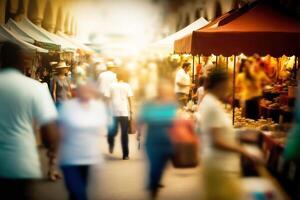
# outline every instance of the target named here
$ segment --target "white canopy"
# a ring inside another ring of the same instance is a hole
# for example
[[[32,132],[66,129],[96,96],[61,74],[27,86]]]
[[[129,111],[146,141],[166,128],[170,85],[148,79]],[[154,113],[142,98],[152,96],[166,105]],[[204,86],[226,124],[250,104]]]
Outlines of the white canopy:
[[[174,52],[174,48],[173,46],[175,41],[183,37],[188,34],[192,33],[192,32],[201,28],[208,24],[208,23],[209,22],[202,17],[200,18],[189,25],[182,29],[177,32],[170,35],[165,38],[158,41],[154,43],[149,46],[149,50],[154,51],[161,53],[172,53]]]
[[[34,44],[34,39],[31,37],[19,27],[15,21],[11,19],[9,19],[7,23],[4,26],[17,36],[24,41],[29,43]]]
[[[93,50],[89,47],[85,45],[79,41],[74,38],[70,37],[65,34],[61,32],[57,32],[57,35],[67,40],[77,47],[79,49],[89,52],[93,52]]]
[[[15,31],[24,36],[30,37],[31,38],[36,41],[46,43],[50,43],[55,44],[50,38],[46,36],[36,29],[33,27],[36,25],[32,26],[31,27],[29,23],[27,23],[27,19],[22,19],[22,20],[17,22],[12,19],[9,19],[8,23],[6,25],[10,30],[11,28],[14,33]]]
[[[53,42],[56,44],[59,44],[63,50],[73,50],[73,51],[77,49],[77,47],[67,40],[54,34],[49,32],[41,27],[37,26],[30,21],[29,19],[25,18],[18,23],[20,24],[31,28],[35,30],[47,38],[48,38]]]
[[[48,52],[48,50],[35,46],[19,39],[18,36],[13,33],[2,25],[0,27],[0,41],[10,41],[15,43],[19,45],[23,48],[30,51],[34,51],[46,53]]]

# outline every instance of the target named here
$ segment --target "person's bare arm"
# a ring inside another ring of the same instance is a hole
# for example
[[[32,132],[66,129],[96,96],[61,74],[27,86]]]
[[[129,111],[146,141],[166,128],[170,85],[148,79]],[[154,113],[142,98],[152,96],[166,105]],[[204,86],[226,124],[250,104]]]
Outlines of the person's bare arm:
[[[132,97],[128,97],[129,108],[130,114],[130,118],[132,118],[132,113],[133,115],[132,108]]]
[[[54,79],[53,84],[53,89],[52,94],[54,101],[55,103],[56,101],[56,89],[57,85],[56,87],[56,82]]]
[[[228,142],[223,140],[222,134],[223,134],[222,128],[212,128],[210,132],[211,132],[212,139],[214,147],[221,150],[234,152],[243,154],[243,150],[242,148],[239,144],[235,143],[228,143]]]
[[[196,85],[194,84],[186,84],[178,82],[176,84],[181,87],[185,87],[190,86],[188,87],[193,87]]]
[[[224,140],[222,136],[223,132],[222,128],[212,128],[211,130],[211,134],[213,145],[216,148],[225,151],[231,152],[235,152],[245,156],[255,162],[259,163],[263,163],[263,162],[262,158],[259,157],[250,153],[245,149],[238,143],[230,143]]]
[[[54,181],[55,180],[60,177],[56,169],[57,160],[57,155],[59,143],[59,131],[58,127],[57,122],[53,121],[51,122],[46,124],[42,126],[41,127],[41,138],[43,143],[47,150],[47,154],[49,162],[48,161],[49,170],[48,168],[48,173],[49,179]]]
[[[72,90],[71,85],[69,81],[67,81],[68,85],[68,97],[71,98],[72,98]]]

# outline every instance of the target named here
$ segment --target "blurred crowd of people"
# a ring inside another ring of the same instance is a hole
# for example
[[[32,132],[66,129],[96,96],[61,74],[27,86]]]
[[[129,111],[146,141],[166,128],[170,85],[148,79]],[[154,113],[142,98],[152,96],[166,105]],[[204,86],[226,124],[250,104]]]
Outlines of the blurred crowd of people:
[[[60,177],[57,167],[59,166],[64,178],[65,185],[69,193],[69,199],[76,200],[88,200],[89,173],[92,167],[103,163],[103,156],[101,152],[101,138],[107,135],[108,153],[114,153],[115,139],[120,126],[122,153],[122,160],[130,160],[129,141],[128,133],[132,130],[134,105],[133,100],[134,93],[128,81],[129,73],[125,70],[120,68],[116,69],[113,65],[99,66],[97,76],[90,77],[86,75],[85,66],[81,63],[75,66],[72,73],[69,66],[64,62],[52,63],[57,75],[51,77],[45,72],[42,80],[48,87],[22,74],[27,60],[22,49],[15,44],[6,42],[2,46],[1,50],[0,93],[0,196],[6,199],[30,199],[31,187],[31,182],[42,177],[41,165],[34,130],[34,126],[39,126],[42,143],[47,150],[48,164],[48,177],[54,181]],[[161,181],[168,162],[174,158],[174,142],[171,131],[175,121],[183,119],[182,112],[190,99],[196,98],[197,108],[192,116],[187,117],[199,128],[198,132],[201,143],[201,152],[201,165],[203,169],[201,175],[204,189],[202,199],[211,200],[221,199],[228,200],[242,199],[240,180],[240,173],[239,156],[244,156],[258,164],[263,164],[262,158],[241,146],[233,127],[232,122],[225,109],[224,104],[231,96],[232,81],[226,70],[214,67],[206,60],[207,69],[204,76],[199,77],[197,89],[190,76],[191,64],[186,62],[178,70],[174,81],[168,79],[160,78],[157,85],[156,96],[151,100],[146,102],[140,107],[137,119],[137,136],[139,140],[145,132],[145,150],[149,162],[148,181],[148,188],[151,199],[156,199],[162,185]],[[237,99],[243,107],[248,118],[257,119],[258,115],[256,107],[261,96],[263,86],[270,81],[264,72],[263,62],[254,56],[241,61],[240,72],[237,76]],[[299,155],[299,93],[298,91],[296,121],[292,136],[291,144],[292,148],[287,148],[289,157]],[[196,129],[186,132],[196,133]]]
[[[123,155],[123,160],[129,160],[128,135],[129,120],[132,113],[132,103],[133,91],[127,82],[127,74],[125,70],[115,70],[110,66],[96,77],[88,77],[83,69],[78,66],[74,69],[77,77],[73,81],[70,72],[70,67],[63,61],[51,63],[56,73],[50,78],[46,72],[41,77],[41,83],[22,74],[24,67],[28,65],[25,52],[14,43],[4,42],[1,48],[1,90],[0,132],[1,136],[0,143],[0,158],[2,162],[0,169],[0,194],[3,199],[30,199],[31,182],[42,177],[41,167],[35,134],[35,127],[39,126],[42,143],[47,150],[48,164],[48,178],[53,181],[61,177],[57,167],[61,169],[66,187],[69,192],[69,198],[80,200],[88,199],[88,176],[92,166],[101,164],[102,160],[101,148],[101,135],[108,136],[109,152],[113,154],[114,144],[114,139],[118,132],[118,124],[121,128],[121,136]]]

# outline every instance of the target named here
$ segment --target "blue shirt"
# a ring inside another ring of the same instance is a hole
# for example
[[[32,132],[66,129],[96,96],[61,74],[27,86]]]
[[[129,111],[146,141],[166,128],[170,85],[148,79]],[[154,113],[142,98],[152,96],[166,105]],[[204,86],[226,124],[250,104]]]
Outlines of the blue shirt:
[[[16,179],[37,178],[41,177],[41,171],[37,148],[33,127],[33,122],[35,122],[39,125],[44,125],[57,118],[57,112],[47,87],[40,83],[23,75],[18,71],[14,69],[6,69],[0,71],[0,163],[0,178],[11,178]]]
[[[164,148],[170,148],[171,144],[169,136],[169,129],[172,127],[173,121],[176,116],[177,108],[176,104],[172,103],[167,104],[163,104],[147,103],[142,108],[139,120],[141,122],[139,123],[143,123],[147,124],[148,128],[147,129],[148,131],[146,139],[146,146],[149,145],[156,145],[159,149],[159,147]]]

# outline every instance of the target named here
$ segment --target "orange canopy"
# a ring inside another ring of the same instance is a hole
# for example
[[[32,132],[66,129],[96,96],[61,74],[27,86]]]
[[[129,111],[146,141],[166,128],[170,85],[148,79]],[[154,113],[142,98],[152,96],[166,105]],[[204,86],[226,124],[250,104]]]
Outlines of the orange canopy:
[[[300,56],[300,23],[289,16],[288,17],[265,1],[259,1],[246,6],[240,9],[232,11],[218,18],[204,27],[176,41],[175,40],[174,49],[176,53],[190,53],[194,55],[205,55],[207,56],[212,54],[225,56],[238,55],[242,53],[249,55],[257,53],[263,56],[269,54],[275,57],[278,57],[284,55],[290,56],[295,55]]]

